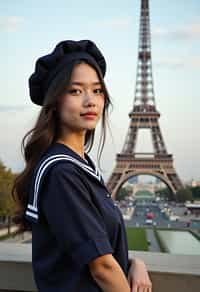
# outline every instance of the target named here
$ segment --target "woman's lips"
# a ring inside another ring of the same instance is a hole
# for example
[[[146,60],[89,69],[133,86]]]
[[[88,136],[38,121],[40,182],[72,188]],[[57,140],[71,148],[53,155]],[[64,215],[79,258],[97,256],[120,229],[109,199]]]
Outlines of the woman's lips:
[[[95,119],[95,118],[97,115],[97,113],[93,111],[89,111],[84,114],[82,114],[83,117],[87,119]]]
[[[96,119],[94,118],[98,115],[94,114],[87,114],[83,115],[84,118],[89,119]]]

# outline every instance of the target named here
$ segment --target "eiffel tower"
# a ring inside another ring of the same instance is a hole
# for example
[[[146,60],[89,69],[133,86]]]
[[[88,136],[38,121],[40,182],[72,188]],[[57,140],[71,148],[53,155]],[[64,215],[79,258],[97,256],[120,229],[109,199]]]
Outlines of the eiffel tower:
[[[179,188],[184,187],[173,166],[173,158],[172,154],[168,154],[159,125],[159,121],[160,113],[157,111],[156,106],[153,83],[151,52],[150,25],[149,8],[149,0],[141,0],[141,11],[140,18],[139,39],[137,73],[135,91],[135,96],[133,108],[129,114],[130,121],[128,130],[121,153],[116,154],[116,164],[106,184],[107,188],[112,194],[112,198],[116,198],[117,193],[121,186],[131,177],[141,175],[141,174],[152,175],[158,178],[166,184],[174,195]],[[152,153],[136,153],[135,151],[138,133],[139,129],[150,129],[152,139],[154,152]]]

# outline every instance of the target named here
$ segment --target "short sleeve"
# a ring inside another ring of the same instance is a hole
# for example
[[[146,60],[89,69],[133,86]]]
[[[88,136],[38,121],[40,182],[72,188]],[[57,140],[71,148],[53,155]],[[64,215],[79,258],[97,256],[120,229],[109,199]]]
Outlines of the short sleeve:
[[[54,166],[48,175],[48,178],[41,195],[41,208],[51,231],[56,237],[59,247],[65,252],[71,256],[72,260],[77,267],[81,268],[92,260],[104,254],[113,253],[113,249],[110,243],[104,221],[100,212],[94,203],[91,197],[87,184],[83,180],[85,175],[81,175],[74,165],[66,163],[59,163]]]

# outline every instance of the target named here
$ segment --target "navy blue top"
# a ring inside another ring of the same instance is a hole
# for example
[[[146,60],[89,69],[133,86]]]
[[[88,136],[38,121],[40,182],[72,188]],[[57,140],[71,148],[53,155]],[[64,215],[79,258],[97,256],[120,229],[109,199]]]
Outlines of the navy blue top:
[[[89,268],[88,263],[92,260],[104,254],[112,254],[119,264],[128,278],[128,247],[125,227],[123,218],[120,209],[115,205],[99,171],[92,160],[86,152],[85,155],[87,161],[80,156],[68,146],[60,143],[55,143],[49,147],[34,170],[31,183],[29,198],[25,214],[32,231],[32,264],[35,281],[39,292],[98,292],[103,291],[92,277]]]

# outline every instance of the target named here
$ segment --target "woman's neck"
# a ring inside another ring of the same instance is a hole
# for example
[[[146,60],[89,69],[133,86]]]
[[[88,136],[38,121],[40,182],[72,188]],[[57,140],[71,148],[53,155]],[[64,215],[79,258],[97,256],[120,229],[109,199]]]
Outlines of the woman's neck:
[[[57,143],[61,143],[64,144],[70,148],[74,151],[80,156],[84,159],[86,159],[84,155],[84,146],[85,136],[81,135],[82,136],[73,135],[63,137],[56,140]]]

